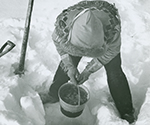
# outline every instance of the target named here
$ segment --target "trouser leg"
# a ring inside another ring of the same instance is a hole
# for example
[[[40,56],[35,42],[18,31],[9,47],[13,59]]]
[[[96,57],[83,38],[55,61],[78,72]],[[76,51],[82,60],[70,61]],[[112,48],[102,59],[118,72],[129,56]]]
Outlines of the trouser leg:
[[[110,91],[111,94],[117,108],[121,116],[123,116],[125,114],[131,113],[133,110],[132,99],[131,95],[130,90],[127,79],[123,71],[122,70],[121,65],[121,61],[120,54],[118,54],[115,58],[106,65],[105,66],[106,71],[107,75],[107,78]]]
[[[63,69],[64,65],[62,61],[61,61],[58,67],[54,77],[53,82],[49,89],[49,94],[54,97],[58,99],[58,91],[61,85],[62,85],[67,82],[68,82],[69,78],[65,70]],[[81,58],[82,57],[77,57],[71,56],[73,62],[76,67],[77,67],[79,62]]]

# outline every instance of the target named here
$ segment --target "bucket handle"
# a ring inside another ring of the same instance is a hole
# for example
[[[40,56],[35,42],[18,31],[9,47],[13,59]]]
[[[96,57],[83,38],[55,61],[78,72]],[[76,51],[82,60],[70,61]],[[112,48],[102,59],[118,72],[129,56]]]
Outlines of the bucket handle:
[[[80,99],[81,101],[80,94],[80,89],[78,85],[76,85],[78,90],[78,105],[80,105]]]
[[[80,89],[78,84],[75,84],[76,86],[78,90],[78,107],[80,104],[80,99],[81,101],[80,94]],[[73,84],[75,83],[73,83],[70,81],[68,82],[71,84]]]

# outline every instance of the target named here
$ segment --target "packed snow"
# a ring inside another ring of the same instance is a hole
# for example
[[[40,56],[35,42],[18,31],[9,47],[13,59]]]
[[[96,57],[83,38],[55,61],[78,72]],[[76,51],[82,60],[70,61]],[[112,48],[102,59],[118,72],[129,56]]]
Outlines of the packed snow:
[[[80,1],[81,0],[35,0],[33,10],[29,36],[25,66],[25,74],[21,77],[13,73],[18,66],[20,58],[20,54],[24,31],[25,22],[28,4],[28,0],[0,0],[0,48],[8,39],[16,44],[14,49],[0,58],[0,125],[128,125],[128,122],[119,118],[119,116],[109,92],[104,68],[93,74],[91,76],[88,81],[83,84],[90,90],[90,99],[85,107],[84,111],[80,117],[74,118],[68,118],[61,113],[59,103],[53,104],[47,104],[43,105],[38,94],[37,93],[47,91],[52,82],[53,77],[59,63],[60,59],[52,40],[51,35],[54,28],[54,23],[58,14],[64,9]],[[122,22],[122,45],[121,49],[122,61],[122,67],[128,79],[133,97],[133,103],[136,111],[137,121],[133,124],[138,125],[150,125],[150,49],[149,39],[150,33],[150,1],[144,0],[108,0],[109,2],[114,3],[119,10]],[[79,66],[81,72],[89,59],[89,58],[83,58]]]

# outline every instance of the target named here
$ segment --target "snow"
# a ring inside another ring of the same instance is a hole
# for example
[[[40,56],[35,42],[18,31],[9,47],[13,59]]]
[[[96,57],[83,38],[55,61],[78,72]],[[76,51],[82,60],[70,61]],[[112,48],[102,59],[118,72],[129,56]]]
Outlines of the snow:
[[[43,92],[48,90],[60,60],[60,58],[52,41],[51,34],[54,28],[54,23],[57,16],[61,11],[69,6],[79,2],[79,0],[62,0],[64,1],[56,0],[55,1],[49,0],[38,0],[34,1],[34,7],[32,17],[29,40],[26,58],[25,67],[26,73],[21,77],[14,74],[14,73],[19,61],[22,41],[24,32],[24,28],[28,2],[24,0],[0,0],[0,47],[9,39],[17,45],[12,51],[0,58],[0,125],[67,125],[128,125],[127,121],[120,119],[109,92],[107,84],[105,71],[104,68],[93,74],[88,81],[83,84],[90,90],[90,99],[86,106],[82,115],[76,118],[68,118],[61,113],[59,107],[59,103],[42,105],[38,92]],[[150,9],[149,11],[150,1],[142,0],[119,0],[106,0],[116,4],[115,5],[119,10],[122,22],[122,46],[121,50],[122,60],[122,67],[128,79],[133,97],[133,102],[138,120],[133,124],[138,125],[149,125],[150,121],[150,54],[150,46],[149,42],[150,30]],[[89,58],[83,58],[78,68],[82,70]]]

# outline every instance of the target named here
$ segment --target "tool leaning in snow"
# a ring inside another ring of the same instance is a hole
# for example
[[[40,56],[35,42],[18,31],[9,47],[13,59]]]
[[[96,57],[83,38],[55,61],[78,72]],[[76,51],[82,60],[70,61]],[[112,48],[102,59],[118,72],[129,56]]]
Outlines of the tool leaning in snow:
[[[24,35],[22,45],[21,53],[19,65],[18,69],[15,70],[15,74],[18,74],[20,77],[23,73],[24,75],[24,69],[25,59],[27,47],[28,38],[30,29],[30,25],[32,12],[33,8],[34,0],[29,0],[29,2],[28,7],[26,20],[25,25]]]
[[[1,57],[10,51],[15,47],[15,44],[12,42],[8,40],[0,49],[0,57]]]

